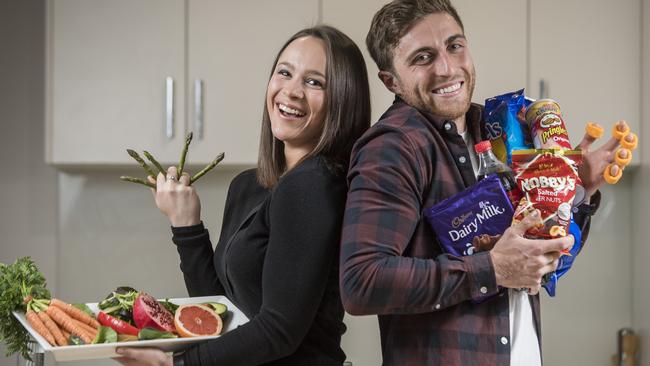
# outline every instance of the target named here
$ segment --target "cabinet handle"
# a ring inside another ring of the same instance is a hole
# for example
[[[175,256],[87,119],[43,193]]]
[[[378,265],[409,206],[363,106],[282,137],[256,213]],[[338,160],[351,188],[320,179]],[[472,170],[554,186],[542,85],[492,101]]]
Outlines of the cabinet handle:
[[[544,79],[540,79],[539,86],[539,98],[542,99],[548,98],[548,84]]]
[[[174,81],[172,77],[167,77],[166,80],[165,105],[166,116],[165,121],[165,125],[166,137],[171,140],[174,136]]]
[[[195,98],[194,109],[194,114],[195,118],[194,125],[194,134],[199,140],[203,139],[204,113],[203,115],[203,82],[200,78],[195,80],[194,91]]]

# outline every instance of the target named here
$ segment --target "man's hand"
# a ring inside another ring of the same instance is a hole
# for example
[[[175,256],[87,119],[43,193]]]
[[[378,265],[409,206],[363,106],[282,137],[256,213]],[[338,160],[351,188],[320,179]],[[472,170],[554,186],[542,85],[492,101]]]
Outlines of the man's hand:
[[[599,189],[605,181],[603,175],[608,166],[615,161],[615,154],[620,144],[620,140],[613,136],[602,146],[598,149],[590,150],[591,146],[596,140],[596,138],[587,133],[576,149],[582,149],[583,159],[578,171],[582,184],[585,189],[587,198]],[[620,131],[630,130],[625,121],[621,121],[616,124],[615,128]],[[610,174],[614,176],[618,175],[619,170],[625,168],[614,163]],[[621,154],[623,159],[631,158],[632,152],[628,149],[622,149]],[[632,134],[628,134],[621,138],[630,140],[633,138]]]
[[[545,240],[539,239],[529,239],[523,238],[526,230],[535,226],[541,224],[541,213],[536,209],[520,222],[507,229],[491,251],[490,255],[494,266],[497,284],[507,288],[528,288],[530,294],[536,294],[540,290],[542,278],[545,274],[556,270],[561,251],[572,248],[574,240],[572,235],[561,238]]]

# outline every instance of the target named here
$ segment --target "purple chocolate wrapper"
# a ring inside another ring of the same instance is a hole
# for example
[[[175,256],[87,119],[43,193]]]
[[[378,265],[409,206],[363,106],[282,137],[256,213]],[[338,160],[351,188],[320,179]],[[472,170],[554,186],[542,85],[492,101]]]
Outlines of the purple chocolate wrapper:
[[[433,229],[444,252],[457,256],[464,256],[474,254],[474,249],[472,242],[474,237],[482,234],[495,235],[501,235],[511,224],[514,210],[502,185],[499,178],[496,174],[491,174],[471,187],[455,195],[448,198],[425,210],[424,213]]]

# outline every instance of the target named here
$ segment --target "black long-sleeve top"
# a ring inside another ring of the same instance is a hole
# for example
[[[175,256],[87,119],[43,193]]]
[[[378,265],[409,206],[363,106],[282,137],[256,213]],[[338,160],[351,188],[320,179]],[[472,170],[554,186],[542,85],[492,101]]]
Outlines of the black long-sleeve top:
[[[186,365],[341,365],[346,358],[339,345],[345,327],[342,321],[344,313],[338,287],[338,252],[341,226],[347,188],[345,178],[332,174],[321,157],[313,157],[306,160],[283,176],[271,191],[257,185],[255,170],[248,170],[239,175],[231,182],[225,206],[224,219],[218,244],[213,252],[208,232],[201,224],[189,227],[172,228],[174,240],[181,258],[181,268],[190,296],[226,295],[250,319],[248,323],[223,335],[219,338],[189,349],[183,356]],[[257,213],[250,212],[259,205]]]

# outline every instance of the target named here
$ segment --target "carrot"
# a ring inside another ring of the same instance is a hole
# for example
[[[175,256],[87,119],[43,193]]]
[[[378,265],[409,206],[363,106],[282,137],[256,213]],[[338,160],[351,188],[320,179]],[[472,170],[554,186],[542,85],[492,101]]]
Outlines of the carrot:
[[[89,325],[95,329],[99,328],[100,325],[98,321],[83,311],[77,308],[72,305],[58,299],[52,299],[49,305],[53,305],[63,310],[71,317],[80,321],[85,324]]]
[[[56,342],[52,334],[34,311],[29,308],[26,313],[26,318],[29,323],[36,332],[40,335],[47,340],[50,345],[56,345]]]
[[[50,332],[53,336],[56,341],[56,345],[62,346],[67,345],[67,341],[64,337],[60,329],[56,324],[49,316],[46,312],[41,311],[37,313],[39,317]]]
[[[70,333],[62,329],[61,330],[61,331],[63,335],[66,340],[66,345],[70,344],[69,343],[70,335]]]
[[[64,311],[59,308],[55,306],[48,306],[46,312],[60,327],[74,335],[79,336],[84,342],[88,344],[92,342],[93,338],[90,337],[85,330],[81,328],[73,321],[71,317],[67,315]]]
[[[94,339],[97,334],[98,330],[93,328],[90,326],[81,322],[81,321],[74,319],[72,319],[78,326],[84,330]]]

